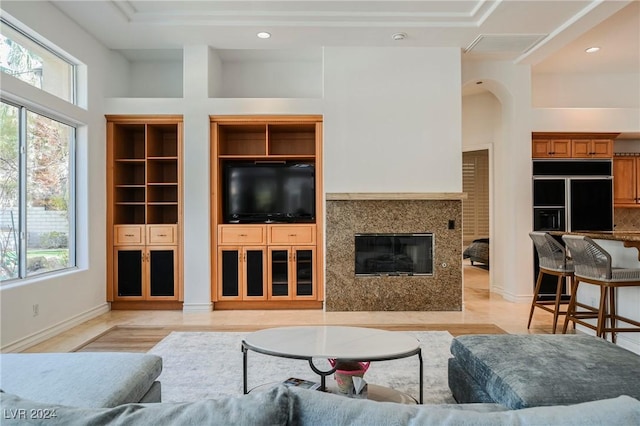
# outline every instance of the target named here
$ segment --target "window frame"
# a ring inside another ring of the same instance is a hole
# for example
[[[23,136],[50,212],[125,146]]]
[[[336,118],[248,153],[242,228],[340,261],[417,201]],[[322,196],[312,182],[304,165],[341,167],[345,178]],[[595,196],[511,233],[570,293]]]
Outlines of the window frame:
[[[19,232],[18,247],[18,276],[0,281],[0,287],[11,283],[22,282],[48,276],[65,273],[69,271],[78,269],[77,249],[77,223],[78,207],[76,202],[77,184],[77,159],[78,124],[58,115],[43,107],[39,107],[28,102],[21,102],[15,99],[9,99],[0,92],[0,102],[18,109],[18,151],[19,155],[18,190]],[[68,162],[69,195],[67,212],[69,225],[68,234],[68,265],[62,268],[30,275],[27,272],[27,234],[28,230],[27,213],[27,159],[28,153],[26,148],[28,143],[27,112],[33,113],[68,126],[73,129],[73,136],[69,142],[68,153],[69,157]]]
[[[28,124],[27,116],[32,113],[70,127],[67,153],[68,180],[67,184],[68,192],[66,213],[68,225],[67,244],[68,256],[64,266],[58,269],[27,275],[28,218],[27,213],[29,209],[26,193],[29,184],[24,175],[28,172],[26,166],[28,158],[20,152],[18,162],[22,176],[18,176],[20,188],[16,197],[19,205],[19,240],[17,246],[19,252],[17,277],[0,281],[0,289],[20,285],[24,285],[65,275],[80,270],[86,260],[83,255],[86,242],[78,227],[84,227],[86,218],[84,191],[84,187],[77,177],[86,174],[86,166],[83,160],[87,141],[86,90],[87,90],[86,65],[48,39],[13,17],[0,8],[0,25],[9,29],[3,35],[44,60],[43,65],[47,63],[58,64],[56,58],[69,65],[68,71],[58,74],[66,78],[61,80],[57,90],[49,91],[2,71],[0,75],[7,83],[3,88],[0,84],[0,101],[18,109],[19,126],[17,130],[20,145],[26,147],[30,138],[27,134]]]
[[[69,83],[70,87],[69,99],[62,98],[56,94],[25,82],[23,83],[63,100],[64,101],[74,105],[78,105],[78,68],[80,64],[72,58],[52,46],[45,40],[34,32],[16,23],[12,22],[4,16],[0,16],[0,26],[6,26],[28,40],[69,65],[70,67]],[[3,76],[19,79],[10,73],[2,72]],[[21,46],[26,49],[28,47]]]

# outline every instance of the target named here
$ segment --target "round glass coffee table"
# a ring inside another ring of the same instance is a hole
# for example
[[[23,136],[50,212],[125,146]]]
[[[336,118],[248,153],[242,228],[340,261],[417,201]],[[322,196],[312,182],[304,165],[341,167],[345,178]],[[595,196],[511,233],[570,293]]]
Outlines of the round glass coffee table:
[[[334,359],[342,361],[384,361],[404,358],[416,355],[419,360],[419,403],[423,403],[423,364],[421,350],[418,340],[408,334],[371,328],[338,326],[301,326],[297,327],[280,327],[261,330],[247,335],[242,343],[243,359],[243,380],[244,394],[248,393],[247,378],[247,355],[249,350],[267,355],[286,358],[307,360],[311,369],[321,377],[321,390],[326,390],[326,377],[335,372],[335,368],[324,370],[319,369],[314,363],[314,359]]]

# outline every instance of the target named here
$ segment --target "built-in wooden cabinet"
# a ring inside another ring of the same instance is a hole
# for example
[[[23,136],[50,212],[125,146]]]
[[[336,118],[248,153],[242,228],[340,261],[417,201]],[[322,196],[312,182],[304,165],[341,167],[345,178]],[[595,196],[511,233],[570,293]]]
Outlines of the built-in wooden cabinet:
[[[579,158],[583,159],[588,158],[613,158],[613,140],[618,134],[564,133],[544,133],[540,132],[532,134],[532,158]]]
[[[613,139],[574,139],[572,142],[572,158],[612,158],[613,154]]]
[[[107,116],[107,218],[108,222],[107,295],[113,309],[141,308],[166,309],[182,308],[182,270],[181,266],[182,250],[181,236],[182,224],[182,163],[182,118],[178,116]]]
[[[321,229],[322,225],[322,116],[211,116],[211,159],[212,299],[216,309],[322,308],[324,273],[320,264],[323,250]],[[254,223],[230,223],[225,221],[225,199],[223,187],[223,171],[227,163],[239,161],[259,163],[301,161],[314,165],[315,173],[315,218],[309,223],[262,222]]]
[[[614,156],[613,161],[614,195],[614,207],[640,207],[640,155],[625,155],[623,156]]]
[[[532,144],[532,158],[571,158],[571,139],[533,139]]]

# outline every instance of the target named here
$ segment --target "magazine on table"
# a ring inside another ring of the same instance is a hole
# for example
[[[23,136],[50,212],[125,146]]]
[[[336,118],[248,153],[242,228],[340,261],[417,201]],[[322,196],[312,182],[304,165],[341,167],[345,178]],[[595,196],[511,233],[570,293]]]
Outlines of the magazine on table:
[[[291,377],[283,382],[286,386],[303,388],[306,389],[315,390],[320,388],[320,383],[307,380],[298,378]]]

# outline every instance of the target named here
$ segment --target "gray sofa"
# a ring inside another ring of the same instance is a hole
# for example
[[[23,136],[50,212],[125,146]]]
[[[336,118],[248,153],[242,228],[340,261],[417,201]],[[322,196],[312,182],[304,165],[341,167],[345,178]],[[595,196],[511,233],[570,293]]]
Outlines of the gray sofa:
[[[34,353],[0,354],[0,390],[43,403],[88,407],[111,407],[134,402],[161,402],[161,389],[160,382],[156,380],[162,371],[162,360],[160,356],[137,353],[79,352],[75,353]]]
[[[610,398],[625,395],[640,399],[640,356],[603,339],[585,335],[468,335],[455,337],[450,345],[453,358],[449,359],[448,372],[449,386],[457,403],[497,403],[511,409],[553,405],[565,405]]]
[[[640,401],[626,396],[568,406],[556,406],[540,407],[518,410],[508,410],[492,404],[462,405],[407,405],[351,399],[318,391],[288,388],[281,385],[264,392],[257,392],[242,396],[205,400],[189,403],[127,404],[112,408],[98,408],[66,407],[30,401],[12,394],[0,393],[0,403],[3,415],[2,426],[31,424],[70,426],[79,425],[252,425],[365,425],[369,426],[416,425],[580,425],[640,425]]]

